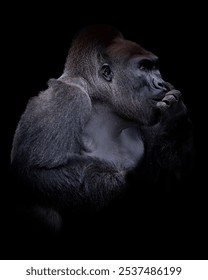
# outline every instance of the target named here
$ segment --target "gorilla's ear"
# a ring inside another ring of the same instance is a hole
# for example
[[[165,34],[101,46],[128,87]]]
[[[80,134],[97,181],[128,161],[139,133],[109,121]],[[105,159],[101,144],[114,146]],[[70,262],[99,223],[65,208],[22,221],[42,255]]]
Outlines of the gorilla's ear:
[[[111,82],[113,77],[113,73],[109,65],[107,64],[103,64],[101,68],[100,72],[102,76],[106,81]]]

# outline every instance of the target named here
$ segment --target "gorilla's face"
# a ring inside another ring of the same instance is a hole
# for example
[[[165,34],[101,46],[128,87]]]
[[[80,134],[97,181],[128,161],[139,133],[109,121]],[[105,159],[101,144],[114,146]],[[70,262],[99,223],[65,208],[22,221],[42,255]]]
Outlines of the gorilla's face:
[[[102,79],[104,79],[110,89],[111,94],[109,98],[110,103],[118,110],[118,113],[124,115],[131,120],[135,120],[141,124],[149,125],[155,122],[158,111],[157,103],[163,99],[165,95],[170,89],[169,85],[162,79],[158,66],[158,58],[153,54],[147,51],[135,43],[126,40],[122,38],[118,38],[107,48],[107,56],[109,60],[101,66],[100,72]]]
[[[170,118],[174,116],[176,111],[180,114],[184,109],[180,96],[180,92],[175,90],[170,84],[163,81],[158,66],[158,59],[155,55],[133,42],[124,39],[120,33],[110,28],[93,29],[85,30],[85,31],[78,36],[73,44],[66,63],[65,70],[66,77],[70,77],[70,82],[72,77],[79,77],[84,85],[84,89],[92,100],[100,102],[124,119],[127,119],[135,122],[141,126],[148,127],[160,122],[166,110],[165,119],[168,113]]]

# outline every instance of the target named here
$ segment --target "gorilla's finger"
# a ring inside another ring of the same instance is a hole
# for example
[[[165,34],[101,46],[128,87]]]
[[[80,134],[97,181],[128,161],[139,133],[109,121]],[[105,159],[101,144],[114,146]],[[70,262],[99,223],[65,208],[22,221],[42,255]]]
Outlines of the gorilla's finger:
[[[169,91],[174,90],[174,86],[170,83],[169,82],[165,82],[165,86],[166,86],[168,90],[169,88]]]
[[[166,96],[172,96],[170,95],[174,96],[177,101],[179,101],[180,100],[182,95],[180,91],[174,89],[166,93]]]
[[[162,101],[158,102],[157,102],[156,106],[162,111],[163,111],[163,112],[167,110],[170,105]]]
[[[175,96],[171,94],[172,95],[166,95],[162,100],[162,102],[167,103],[165,104],[169,106],[178,101],[176,97]]]

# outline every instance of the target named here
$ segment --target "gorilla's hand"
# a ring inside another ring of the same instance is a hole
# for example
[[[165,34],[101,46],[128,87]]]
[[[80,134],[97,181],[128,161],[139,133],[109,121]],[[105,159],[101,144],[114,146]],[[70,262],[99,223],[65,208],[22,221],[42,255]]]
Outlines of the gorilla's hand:
[[[181,95],[180,91],[173,89],[168,92],[167,92],[165,96],[162,100],[157,103],[157,107],[162,111],[166,111],[169,107],[173,106],[180,101],[181,97]]]
[[[186,107],[181,99],[182,94],[181,93],[181,92],[177,90],[172,88],[171,90],[167,92],[162,100],[157,103],[157,106],[161,113],[161,122],[164,123],[168,123],[179,120],[180,119],[185,117],[187,113],[187,111]]]
[[[160,133],[161,137],[169,141],[175,139],[174,141],[178,141],[182,142],[182,139],[185,139],[189,137],[192,126],[191,122],[187,113],[187,109],[183,102],[181,98],[182,94],[178,90],[174,89],[170,89],[165,95],[163,99],[157,103],[157,108],[159,109],[160,113],[160,122],[159,120]]]

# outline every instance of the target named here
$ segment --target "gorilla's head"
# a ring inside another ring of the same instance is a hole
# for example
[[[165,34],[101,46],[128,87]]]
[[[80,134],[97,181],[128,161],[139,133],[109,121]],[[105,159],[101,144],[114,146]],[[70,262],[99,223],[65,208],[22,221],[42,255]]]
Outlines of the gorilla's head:
[[[158,110],[157,103],[164,97],[166,92],[170,90],[170,86],[162,78],[158,66],[158,57],[146,50],[136,43],[126,40],[119,31],[112,27],[108,26],[99,25],[87,27],[77,35],[72,44],[65,66],[65,74],[69,77],[81,77],[87,85],[88,93],[91,98],[106,102],[112,107],[114,111],[126,118],[146,125],[154,123]]]

